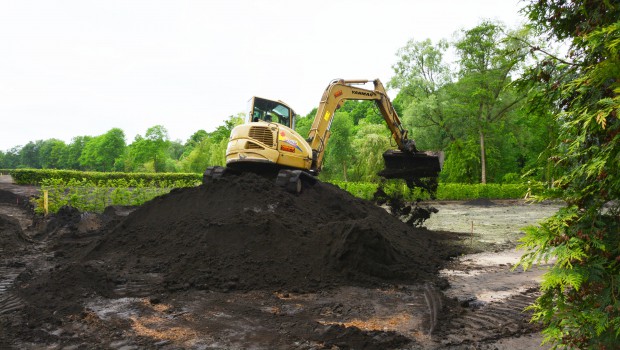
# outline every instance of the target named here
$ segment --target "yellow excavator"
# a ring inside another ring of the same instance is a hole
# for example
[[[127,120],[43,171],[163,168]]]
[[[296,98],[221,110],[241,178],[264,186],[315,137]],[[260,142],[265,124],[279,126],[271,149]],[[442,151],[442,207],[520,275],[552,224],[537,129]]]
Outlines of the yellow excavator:
[[[330,129],[336,110],[340,108],[346,100],[373,100],[389,128],[399,150],[388,150],[383,154],[385,169],[378,174],[385,178],[404,178],[408,184],[415,184],[425,178],[437,178],[441,168],[441,157],[431,152],[421,152],[417,150],[414,140],[408,138],[408,131],[404,129],[380,79],[371,80],[348,80],[338,79],[331,82],[323,94],[308,137],[304,138],[294,130],[296,115],[292,108],[283,102],[253,96],[249,102],[247,119],[245,123],[232,129],[226,152],[226,167],[209,167],[203,174],[203,184],[219,179],[228,172],[237,172],[250,171],[274,176],[278,185],[293,193],[301,193],[304,183],[313,183],[322,168],[326,147],[330,137]],[[371,82],[375,85],[373,90],[360,86]]]

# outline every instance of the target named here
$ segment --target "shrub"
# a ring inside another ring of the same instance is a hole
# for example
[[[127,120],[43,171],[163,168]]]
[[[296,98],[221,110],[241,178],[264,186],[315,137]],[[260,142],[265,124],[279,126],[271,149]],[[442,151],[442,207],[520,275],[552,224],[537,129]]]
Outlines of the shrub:
[[[194,183],[168,182],[166,187],[163,181],[155,181],[147,182],[142,179],[138,180],[133,179],[103,180],[96,182],[84,179],[79,180],[75,179],[66,180],[53,178],[42,180],[41,189],[48,192],[48,211],[55,214],[62,206],[68,205],[85,212],[101,212],[109,205],[140,205],[156,197],[170,192],[174,188],[192,186]],[[43,198],[37,198],[35,202],[35,210],[39,213],[43,212]]]

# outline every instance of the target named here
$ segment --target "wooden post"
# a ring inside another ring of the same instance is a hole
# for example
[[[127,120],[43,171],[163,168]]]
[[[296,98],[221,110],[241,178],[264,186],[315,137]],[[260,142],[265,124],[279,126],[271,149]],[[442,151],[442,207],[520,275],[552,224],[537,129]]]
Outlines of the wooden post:
[[[44,190],[43,193],[44,196],[43,201],[44,212],[47,217],[48,213],[48,190]]]

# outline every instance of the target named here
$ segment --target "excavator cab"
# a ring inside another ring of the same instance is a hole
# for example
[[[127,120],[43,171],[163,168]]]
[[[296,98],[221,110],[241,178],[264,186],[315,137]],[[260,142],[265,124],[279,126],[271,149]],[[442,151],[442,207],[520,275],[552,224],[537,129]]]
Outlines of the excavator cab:
[[[295,119],[296,115],[294,111],[284,103],[281,101],[275,101],[254,96],[250,99],[249,103],[248,123],[264,121],[269,123],[274,122],[288,127],[294,130],[295,124]]]

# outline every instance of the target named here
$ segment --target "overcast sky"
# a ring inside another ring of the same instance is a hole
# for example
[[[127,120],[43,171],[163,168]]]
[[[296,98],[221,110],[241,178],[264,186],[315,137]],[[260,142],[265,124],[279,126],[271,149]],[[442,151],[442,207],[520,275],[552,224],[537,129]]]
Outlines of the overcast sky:
[[[0,0],[0,151],[35,140],[57,138],[69,143],[72,137],[84,135],[97,136],[115,127],[123,129],[128,143],[154,125],[163,125],[169,132],[170,138],[184,141],[198,129],[213,130],[229,116],[244,111],[248,99],[254,95],[283,100],[304,116],[317,105],[325,87],[334,78],[357,79],[381,79],[385,84],[392,76],[397,51],[410,40],[451,38],[455,31],[475,26],[483,19],[499,20],[513,28],[525,21],[518,11],[524,4],[518,0],[346,0],[278,1],[274,0],[180,1],[147,0],[57,1]]]

